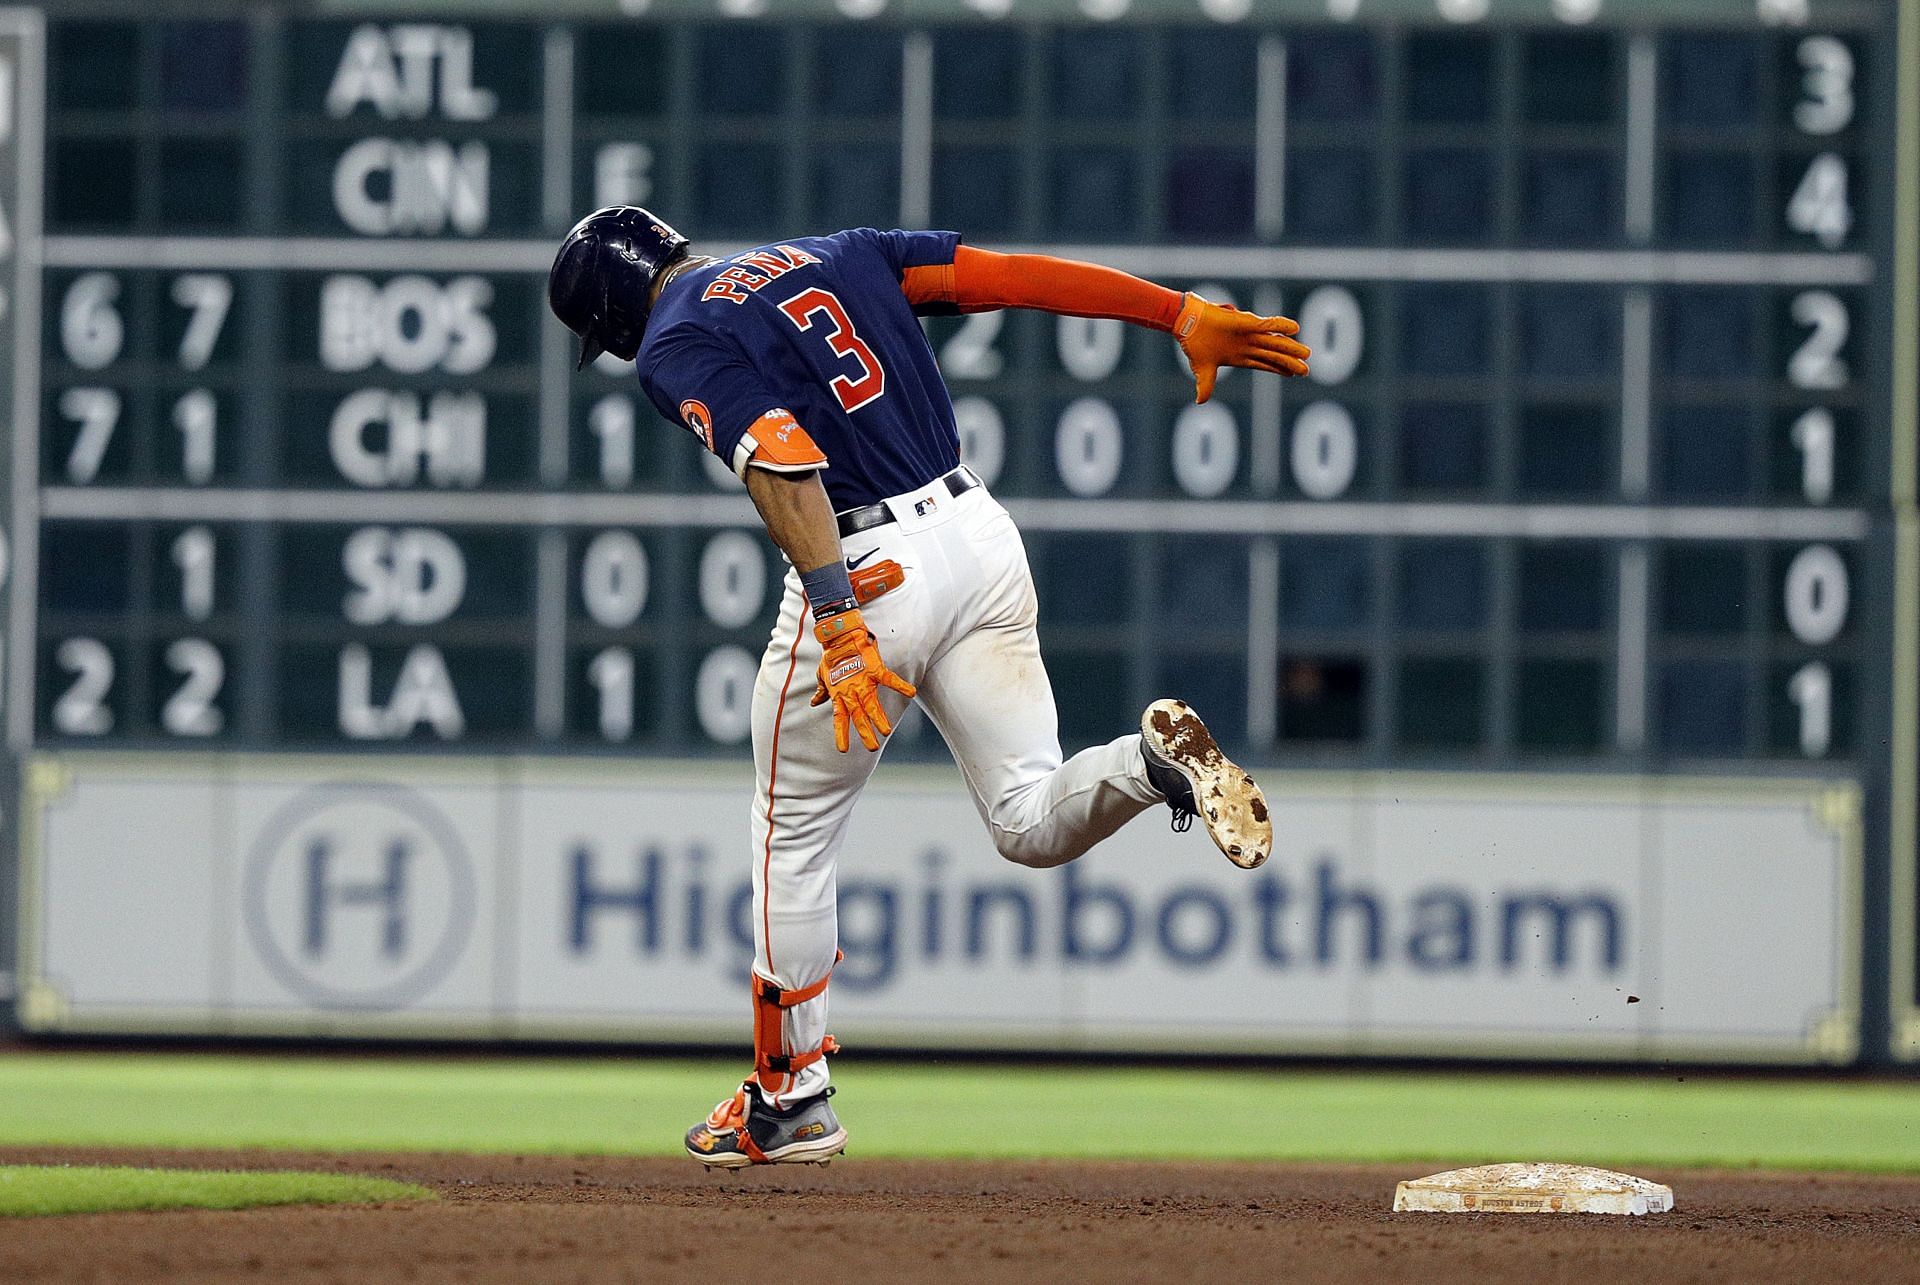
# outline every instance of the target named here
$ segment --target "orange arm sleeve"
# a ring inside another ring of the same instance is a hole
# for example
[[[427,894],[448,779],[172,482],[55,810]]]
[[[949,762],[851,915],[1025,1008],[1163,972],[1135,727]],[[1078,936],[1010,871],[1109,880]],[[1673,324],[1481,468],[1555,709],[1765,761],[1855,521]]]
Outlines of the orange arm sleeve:
[[[1111,268],[1044,255],[1006,255],[960,245],[951,264],[910,267],[903,274],[902,287],[912,305],[948,305],[964,313],[1016,306],[1067,315],[1117,319],[1170,333],[1185,300],[1183,294]]]

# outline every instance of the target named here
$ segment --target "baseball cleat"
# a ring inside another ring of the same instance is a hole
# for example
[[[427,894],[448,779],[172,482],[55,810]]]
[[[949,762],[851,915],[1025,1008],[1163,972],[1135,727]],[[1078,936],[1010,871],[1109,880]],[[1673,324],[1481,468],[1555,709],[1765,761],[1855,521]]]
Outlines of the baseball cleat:
[[[1173,829],[1184,832],[1198,815],[1210,838],[1233,863],[1248,870],[1262,865],[1272,850],[1272,823],[1263,793],[1248,773],[1225,756],[1199,717],[1181,700],[1161,699],[1149,706],[1141,718],[1142,750],[1150,783],[1164,795],[1173,813]]]
[[[749,1078],[732,1097],[718,1104],[708,1118],[687,1133],[685,1143],[688,1154],[709,1168],[733,1169],[761,1164],[796,1163],[825,1164],[844,1150],[848,1136],[826,1100],[835,1092],[830,1086],[823,1094],[783,1108],[774,1108],[763,1096],[756,1081]]]

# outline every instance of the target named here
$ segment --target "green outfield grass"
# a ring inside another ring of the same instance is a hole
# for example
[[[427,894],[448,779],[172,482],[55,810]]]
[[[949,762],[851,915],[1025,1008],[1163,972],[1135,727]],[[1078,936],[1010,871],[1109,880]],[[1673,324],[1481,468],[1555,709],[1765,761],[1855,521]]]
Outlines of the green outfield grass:
[[[418,1185],[357,1176],[293,1172],[227,1172],[80,1166],[0,1166],[0,1217],[187,1208],[234,1209],[274,1205],[333,1203],[370,1203],[399,1200],[435,1199],[434,1192]]]
[[[847,1058],[835,1066],[839,1108],[857,1156],[1182,1158],[1472,1162],[1529,1158],[1630,1166],[1749,1166],[1920,1172],[1920,1084],[1648,1073],[1639,1075],[1258,1071],[909,1064]],[[739,1079],[738,1062],[609,1058],[472,1060],[33,1053],[0,1056],[0,1144],[644,1154],[674,1154],[684,1131]]]

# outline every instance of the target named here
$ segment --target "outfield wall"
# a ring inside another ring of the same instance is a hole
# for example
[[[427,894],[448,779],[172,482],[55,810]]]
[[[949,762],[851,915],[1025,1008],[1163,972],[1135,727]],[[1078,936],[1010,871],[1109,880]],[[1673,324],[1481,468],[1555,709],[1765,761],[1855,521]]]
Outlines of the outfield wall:
[[[1234,869],[1197,833],[1173,835],[1156,809],[1073,866],[1035,872],[998,859],[951,772],[908,767],[875,784],[857,814],[840,871],[843,962],[833,986],[835,1031],[860,1046],[1440,1054],[1822,1062],[1851,1060],[1858,1048],[1859,801],[1851,785],[1616,778],[1273,774],[1278,853],[1257,873]],[[26,775],[21,1020],[29,1030],[726,1041],[745,1036],[744,974],[751,951],[745,771],[737,766],[565,761],[75,755],[35,760]]]

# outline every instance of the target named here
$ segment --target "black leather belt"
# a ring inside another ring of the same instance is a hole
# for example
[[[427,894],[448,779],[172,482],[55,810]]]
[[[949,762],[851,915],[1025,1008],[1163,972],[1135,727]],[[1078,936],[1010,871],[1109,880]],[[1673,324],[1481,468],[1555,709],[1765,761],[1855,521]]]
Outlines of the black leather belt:
[[[836,516],[840,535],[844,538],[896,521],[894,515],[884,502],[840,512]],[[930,485],[943,485],[951,496],[956,497],[984,484],[964,465],[935,480]]]

